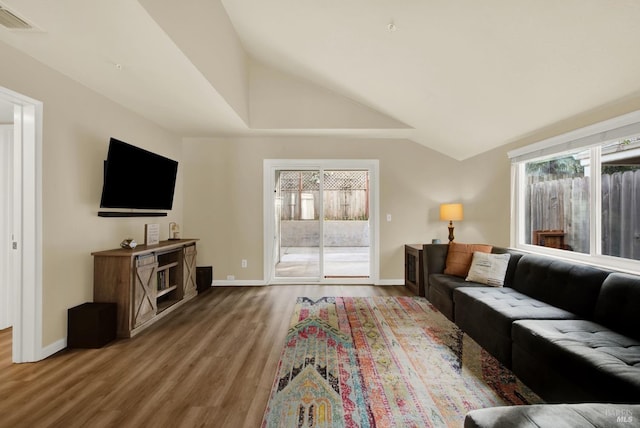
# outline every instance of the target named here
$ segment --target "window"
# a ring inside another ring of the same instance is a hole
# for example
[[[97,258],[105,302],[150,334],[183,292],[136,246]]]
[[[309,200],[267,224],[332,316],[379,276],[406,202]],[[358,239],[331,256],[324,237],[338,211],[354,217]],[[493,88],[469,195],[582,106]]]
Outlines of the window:
[[[640,137],[634,137],[603,146],[600,166],[602,207],[601,214],[602,254],[636,260],[640,260]]]
[[[640,111],[579,130],[508,153],[512,160],[512,203],[513,207],[512,230],[512,246],[535,252],[560,255],[564,257],[640,273]]]

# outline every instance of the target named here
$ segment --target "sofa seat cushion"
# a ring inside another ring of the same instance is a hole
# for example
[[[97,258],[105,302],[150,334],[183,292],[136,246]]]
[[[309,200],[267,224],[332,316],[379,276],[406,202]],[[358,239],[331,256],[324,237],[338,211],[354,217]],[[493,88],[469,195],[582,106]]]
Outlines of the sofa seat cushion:
[[[454,317],[453,302],[453,291],[459,287],[487,287],[486,285],[478,283],[465,281],[464,278],[446,274],[437,273],[437,274],[429,274],[429,286],[427,298],[434,306],[448,318],[453,321]]]
[[[491,287],[476,288],[458,287],[454,293],[454,319],[457,325],[483,347],[509,368],[511,364],[511,328],[514,321],[522,319],[572,319],[577,318],[574,314],[528,296],[508,287],[499,288]]]
[[[520,354],[524,361],[535,361],[540,371],[548,366],[565,378],[567,382],[585,392],[579,397],[565,396],[560,398],[566,401],[583,400],[587,398],[597,401],[625,402],[640,403],[640,341],[613,331],[603,325],[587,320],[522,320],[514,323],[512,333],[514,350],[513,371],[526,382],[529,378],[534,384],[545,378],[544,373],[532,373],[526,364],[520,364]],[[549,385],[530,385],[546,399],[544,391],[557,389],[552,380]]]
[[[463,428],[509,428],[513,427],[528,428],[550,427],[557,428],[590,427],[640,427],[640,405],[597,403],[582,403],[578,404],[568,404],[513,406],[505,406],[473,410],[466,415]]]
[[[482,287],[486,288],[487,286],[483,284],[475,282],[471,282],[467,281],[463,278],[451,275],[443,274],[433,274],[429,276],[431,285],[438,289],[442,290],[448,297],[453,298],[453,293],[456,288],[463,287]]]
[[[457,310],[461,315],[461,319],[472,318],[474,324],[485,324],[481,327],[489,332],[511,336],[511,328],[514,321],[522,319],[576,319],[575,315],[567,311],[530,297],[515,290],[507,287],[500,288],[486,287],[480,288],[474,287],[470,288],[460,287],[454,294],[454,301]]]

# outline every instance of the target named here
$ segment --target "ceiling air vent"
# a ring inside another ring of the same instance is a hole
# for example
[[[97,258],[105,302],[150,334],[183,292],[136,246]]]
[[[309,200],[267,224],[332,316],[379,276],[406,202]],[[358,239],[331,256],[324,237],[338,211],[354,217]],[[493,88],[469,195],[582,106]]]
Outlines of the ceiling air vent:
[[[0,25],[13,30],[29,30],[34,28],[33,26],[24,20],[14,14],[14,13],[2,6],[0,6]]]

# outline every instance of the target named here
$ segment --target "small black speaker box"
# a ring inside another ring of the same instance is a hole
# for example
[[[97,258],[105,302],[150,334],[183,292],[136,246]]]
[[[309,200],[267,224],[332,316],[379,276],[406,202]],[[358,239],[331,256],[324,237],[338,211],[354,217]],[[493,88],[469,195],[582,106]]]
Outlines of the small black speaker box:
[[[196,267],[196,280],[197,290],[199,294],[210,289],[213,279],[212,274],[213,270],[212,266],[208,266],[204,267]]]
[[[117,303],[103,303],[89,302],[72,308],[68,309],[68,331],[67,346],[70,348],[98,348],[102,347],[116,338],[117,323]]]

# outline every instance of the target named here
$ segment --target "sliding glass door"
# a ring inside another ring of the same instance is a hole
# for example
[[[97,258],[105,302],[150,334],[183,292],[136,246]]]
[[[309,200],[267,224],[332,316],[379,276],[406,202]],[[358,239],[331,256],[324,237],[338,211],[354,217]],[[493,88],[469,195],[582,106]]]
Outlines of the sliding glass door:
[[[300,278],[316,280],[321,277],[320,254],[321,250],[320,227],[320,172],[316,170],[276,170],[276,196],[274,202],[276,214],[275,218],[276,240],[274,264],[276,278]]]
[[[369,194],[369,172],[365,170],[324,170],[323,175],[323,268],[325,278],[368,278],[370,274],[370,253]]]
[[[374,283],[377,272],[377,264],[373,259],[375,252],[375,232],[371,224],[377,224],[372,217],[372,204],[376,199],[371,190],[371,178],[377,168],[371,167],[371,161],[364,167],[354,160],[350,165],[344,161],[317,161],[317,165],[308,161],[265,161],[265,192],[265,276],[269,282]]]

